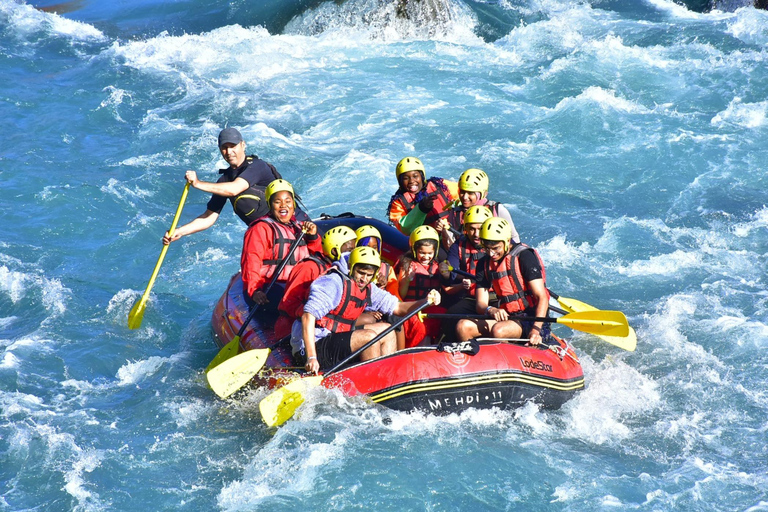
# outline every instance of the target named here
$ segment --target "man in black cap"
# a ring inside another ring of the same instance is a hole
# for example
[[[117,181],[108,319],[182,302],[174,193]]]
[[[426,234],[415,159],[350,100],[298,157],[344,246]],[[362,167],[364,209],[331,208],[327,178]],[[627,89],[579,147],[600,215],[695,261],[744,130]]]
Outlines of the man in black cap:
[[[268,212],[268,206],[264,200],[264,191],[269,183],[281,177],[274,167],[252,155],[246,156],[245,143],[240,132],[234,128],[226,128],[220,132],[218,139],[219,148],[223,158],[229,163],[230,168],[218,170],[221,176],[216,183],[199,180],[195,171],[187,170],[185,177],[192,187],[212,194],[205,212],[192,221],[176,229],[172,237],[165,234],[162,241],[166,245],[184,236],[210,228],[216,221],[228,198],[232,203],[235,212],[247,225]]]

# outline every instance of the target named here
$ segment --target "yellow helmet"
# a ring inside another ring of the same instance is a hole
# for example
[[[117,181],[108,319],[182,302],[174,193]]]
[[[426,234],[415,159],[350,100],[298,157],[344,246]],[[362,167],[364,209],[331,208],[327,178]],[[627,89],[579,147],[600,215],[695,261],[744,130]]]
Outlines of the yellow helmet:
[[[434,240],[438,247],[439,246],[440,240],[438,232],[432,227],[427,225],[423,225],[418,227],[412,231],[409,237],[409,242],[415,257],[415,252],[413,248],[417,242],[424,240]]]
[[[363,246],[364,247],[357,247],[349,254],[348,265],[350,276],[356,264],[368,264],[379,268],[381,264],[379,252],[372,248]]]
[[[356,234],[352,229],[346,226],[341,225],[332,228],[325,232],[322,238],[322,243],[323,253],[329,258],[334,261],[338,260],[341,255],[341,247],[351,240],[356,240]],[[335,247],[336,253],[334,256],[332,251]]]
[[[382,241],[382,237],[378,229],[371,225],[365,225],[360,227],[355,231],[357,240],[358,244],[362,238],[371,237],[378,239],[379,249],[381,248]]]
[[[396,176],[398,180],[402,173],[413,171],[420,171],[425,179],[426,178],[424,165],[422,163],[418,158],[412,157],[405,157],[399,161],[396,167]]]
[[[487,220],[493,217],[491,210],[487,206],[481,205],[474,205],[467,209],[464,214],[463,221],[463,225],[465,226],[469,224],[483,224]]]
[[[288,181],[281,179],[277,179],[271,182],[270,182],[265,191],[265,199],[268,205],[270,203],[270,199],[273,194],[280,191],[288,191],[292,196],[295,199],[294,191],[292,185]]]
[[[486,173],[480,169],[472,168],[463,172],[459,179],[458,184],[459,190],[469,192],[480,192],[482,197],[486,196],[489,186],[489,179]]]
[[[505,252],[509,250],[509,242],[512,237],[512,229],[510,223],[505,219],[497,217],[493,217],[486,220],[481,227],[480,235],[480,239],[484,241],[501,241],[505,243],[504,248]]]

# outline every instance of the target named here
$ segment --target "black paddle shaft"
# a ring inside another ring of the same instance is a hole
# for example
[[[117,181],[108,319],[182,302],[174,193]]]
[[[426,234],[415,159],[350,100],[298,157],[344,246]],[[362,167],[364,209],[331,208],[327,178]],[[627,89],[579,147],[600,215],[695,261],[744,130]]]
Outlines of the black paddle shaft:
[[[410,318],[417,314],[425,308],[430,306],[430,302],[427,302],[420,306],[415,310],[409,313],[398,321],[383,331],[370,341],[349,356],[341,362],[336,365],[327,372],[325,372],[325,377],[335,372],[354,359],[366,350],[382,339],[387,335],[401,326]]]
[[[436,314],[427,314],[425,318],[438,319],[494,319],[490,316],[477,314],[475,315],[457,314],[451,314],[447,313],[441,314]],[[549,322],[547,323],[557,322],[557,318],[541,317],[510,316],[509,320],[517,320],[537,322]]]

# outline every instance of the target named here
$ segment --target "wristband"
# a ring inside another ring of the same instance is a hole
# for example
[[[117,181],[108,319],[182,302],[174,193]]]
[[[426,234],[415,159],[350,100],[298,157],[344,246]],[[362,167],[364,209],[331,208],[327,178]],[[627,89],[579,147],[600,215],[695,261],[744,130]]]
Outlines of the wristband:
[[[541,330],[541,328],[537,326],[536,327],[535,325],[531,327],[531,331],[532,331],[536,330],[534,331],[540,332]]]
[[[486,309],[486,315],[489,315],[490,314],[490,310],[491,310],[493,306],[488,306]]]
[[[308,362],[312,360],[317,360],[317,357],[315,356],[311,356],[307,357],[307,359]]]

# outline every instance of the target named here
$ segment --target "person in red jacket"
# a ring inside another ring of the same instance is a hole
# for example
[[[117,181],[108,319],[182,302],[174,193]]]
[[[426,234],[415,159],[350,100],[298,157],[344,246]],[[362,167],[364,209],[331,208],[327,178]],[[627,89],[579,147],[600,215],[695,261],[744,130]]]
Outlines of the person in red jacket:
[[[279,316],[274,328],[275,337],[281,339],[290,334],[293,322],[302,316],[305,303],[309,295],[310,286],[314,280],[331,268],[333,262],[339,260],[342,254],[351,251],[354,247],[357,239],[356,232],[346,226],[341,225],[330,229],[322,236],[322,255],[311,255],[297,263],[291,272],[288,279],[283,297],[278,306]]]
[[[295,200],[293,188],[286,180],[278,179],[269,184],[265,192],[265,198],[270,208],[270,213],[253,222],[245,233],[241,264],[241,271],[245,298],[251,307],[255,304],[261,305],[263,311],[275,312],[290,274],[297,262],[309,256],[311,252],[320,253],[322,248],[315,224],[310,221],[297,223],[294,216],[295,208]],[[287,263],[276,279],[275,285],[267,293],[265,289],[282,261],[288,256],[289,249],[303,229],[307,231],[294,252],[288,259]]]

